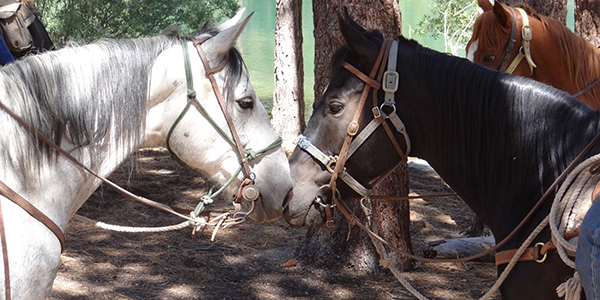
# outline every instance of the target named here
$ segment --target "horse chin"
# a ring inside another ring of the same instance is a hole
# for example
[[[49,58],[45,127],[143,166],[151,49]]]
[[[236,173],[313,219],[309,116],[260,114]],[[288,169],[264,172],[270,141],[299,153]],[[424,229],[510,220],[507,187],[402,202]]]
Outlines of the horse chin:
[[[314,199],[318,191],[318,186],[311,183],[300,183],[296,182],[296,185],[290,194],[289,192],[286,202],[289,203],[286,207],[283,213],[287,222],[291,225],[299,227],[319,227],[323,225],[325,221],[323,217],[323,212],[318,208],[320,207],[314,205]]]
[[[247,211],[252,209],[252,212],[247,216],[258,223],[271,222],[276,220],[280,218],[283,212],[284,208],[283,206],[277,208],[271,208],[265,209],[264,203],[265,199],[261,196],[254,202],[254,208],[252,208],[250,203],[246,201],[242,201],[242,211]]]

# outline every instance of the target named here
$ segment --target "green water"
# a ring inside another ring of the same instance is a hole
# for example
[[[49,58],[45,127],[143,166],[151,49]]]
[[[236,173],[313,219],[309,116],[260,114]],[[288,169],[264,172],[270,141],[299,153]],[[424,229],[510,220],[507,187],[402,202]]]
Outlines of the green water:
[[[238,41],[238,48],[241,52],[246,63],[251,81],[259,97],[268,109],[272,106],[274,79],[274,43],[276,7],[276,0],[241,0],[240,5],[247,8],[247,12],[255,12],[251,19]],[[312,14],[312,6],[311,1],[304,0],[303,3],[303,48],[305,92],[305,102],[310,104],[314,101],[312,88],[314,81],[313,67],[314,57],[314,46]]]
[[[247,8],[247,13],[254,11],[252,19],[238,41],[238,47],[241,51],[249,71],[249,75],[259,97],[268,109],[272,106],[274,74],[274,39],[276,8],[275,0],[240,0],[240,5]],[[413,34],[419,23],[431,9],[432,0],[399,0],[402,17],[402,32],[405,37],[409,37],[418,41],[423,45],[439,51],[445,51],[442,38],[436,40],[428,36],[421,36]],[[303,37],[304,77],[305,86],[304,90],[306,106],[310,108],[314,100],[313,84],[314,80],[313,68],[314,64],[314,45],[312,11],[312,1],[304,0],[302,13]],[[573,29],[573,0],[568,0],[568,9],[567,24],[569,28]],[[317,1],[329,1],[327,0],[313,0]]]
[[[247,13],[255,12],[238,41],[238,48],[241,52],[248,68],[250,79],[259,97],[268,109],[272,106],[274,73],[274,39],[276,8],[275,0],[240,0],[240,5],[247,8]],[[311,107],[314,100],[314,94],[313,90],[314,78],[313,68],[314,64],[314,45],[312,11],[312,1],[304,0],[302,13],[303,37],[304,79],[305,102],[307,107]],[[411,35],[409,29],[417,27],[419,22],[430,9],[431,0],[399,0],[402,13],[402,31],[407,37],[409,36],[426,46],[443,52],[443,40],[434,40],[434,38]],[[314,0],[318,1],[329,1],[327,0]]]

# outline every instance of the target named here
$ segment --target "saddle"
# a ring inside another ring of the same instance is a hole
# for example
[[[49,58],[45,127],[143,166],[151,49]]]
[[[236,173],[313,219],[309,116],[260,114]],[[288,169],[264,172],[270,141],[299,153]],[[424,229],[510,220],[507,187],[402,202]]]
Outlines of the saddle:
[[[0,27],[1,33],[8,47],[11,52],[22,52],[30,49],[33,45],[33,39],[27,27],[35,21],[35,16],[31,10],[30,10],[18,0],[0,0]]]

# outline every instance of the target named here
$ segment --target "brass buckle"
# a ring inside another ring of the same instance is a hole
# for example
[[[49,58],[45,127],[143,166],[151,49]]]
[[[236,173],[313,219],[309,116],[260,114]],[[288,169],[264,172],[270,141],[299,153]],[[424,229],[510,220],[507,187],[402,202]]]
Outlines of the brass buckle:
[[[546,252],[541,259],[535,259],[535,261],[539,263],[542,263],[546,260],[547,256],[548,253]],[[536,249],[537,248],[539,247],[539,248],[541,252],[541,248],[545,245],[543,242],[539,242],[535,244]]]
[[[326,169],[331,173],[333,174],[334,172],[335,166],[339,157],[340,156],[336,155],[334,156],[329,156],[329,161],[326,165]],[[346,170],[345,166],[344,168],[344,172]]]
[[[351,136],[355,136],[358,132],[360,126],[359,125],[357,121],[352,121],[349,125],[347,130],[347,134]]]

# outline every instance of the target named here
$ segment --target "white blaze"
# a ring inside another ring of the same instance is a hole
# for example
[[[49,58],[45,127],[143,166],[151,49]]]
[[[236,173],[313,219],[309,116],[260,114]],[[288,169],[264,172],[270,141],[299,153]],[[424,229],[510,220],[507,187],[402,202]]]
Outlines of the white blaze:
[[[471,61],[472,62],[474,62],[474,55],[478,48],[478,40],[477,40],[471,44],[471,46],[466,50],[468,51],[467,55],[467,59]]]

